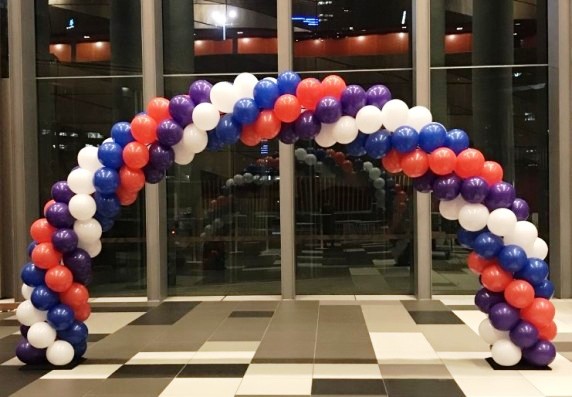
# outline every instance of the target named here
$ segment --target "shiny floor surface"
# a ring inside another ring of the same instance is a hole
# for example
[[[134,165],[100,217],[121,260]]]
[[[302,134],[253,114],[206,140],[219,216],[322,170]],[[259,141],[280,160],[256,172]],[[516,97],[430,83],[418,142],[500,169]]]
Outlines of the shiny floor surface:
[[[234,396],[366,396],[416,397],[572,396],[572,301],[555,300],[559,333],[556,342],[559,354],[550,368],[535,370],[522,366],[495,370],[488,362],[489,348],[475,332],[484,315],[472,306],[472,297],[441,297],[432,301],[418,301],[405,297],[344,296],[330,297],[301,297],[295,301],[282,301],[273,296],[242,299],[236,297],[189,300],[180,297],[156,306],[143,301],[94,302],[94,312],[87,323],[90,329],[89,346],[85,359],[64,369],[24,366],[14,358],[13,349],[19,337],[17,322],[12,313],[0,313],[0,396],[56,396],[60,397],[137,396],[229,397]]]

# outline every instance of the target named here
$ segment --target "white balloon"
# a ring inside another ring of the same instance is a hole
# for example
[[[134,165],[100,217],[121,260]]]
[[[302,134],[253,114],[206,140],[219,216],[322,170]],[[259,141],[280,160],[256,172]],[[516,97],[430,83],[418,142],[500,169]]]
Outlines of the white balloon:
[[[224,81],[216,83],[211,89],[210,94],[211,104],[219,111],[225,113],[232,113],[234,105],[240,98],[237,89],[229,82]]]
[[[39,349],[43,349],[49,347],[55,342],[57,334],[55,329],[49,324],[45,322],[39,322],[32,325],[28,331],[27,338],[30,344],[34,347]]]
[[[97,240],[92,242],[79,241],[78,244],[78,248],[80,248],[84,250],[89,254],[91,258],[93,258],[99,255],[102,249],[102,245],[101,240]]]
[[[493,360],[498,364],[504,366],[513,366],[519,363],[522,357],[522,350],[511,341],[506,339],[497,341],[493,345],[491,351]]]
[[[504,208],[500,208],[494,210],[491,212],[487,221],[487,226],[490,232],[498,236],[504,236],[512,231],[517,223],[517,219],[515,214],[511,210]]]
[[[79,194],[91,194],[95,192],[95,188],[93,184],[93,172],[86,169],[81,168],[77,168],[72,170],[68,176],[67,181],[69,187],[74,193]]]
[[[103,164],[99,161],[98,156],[98,148],[94,146],[86,146],[79,151],[77,158],[79,166],[92,172],[94,172],[99,169],[103,167]]]
[[[244,180],[242,175],[238,174],[236,174],[233,179],[234,179],[234,183],[239,186],[244,184]]]
[[[482,204],[478,203],[466,203],[460,210],[458,215],[460,224],[465,230],[472,231],[478,231],[484,228],[487,224],[489,212],[486,206]]]
[[[229,178],[225,183],[226,187],[230,187],[234,185],[234,180],[233,178]]]
[[[29,286],[27,284],[23,283],[21,287],[21,293],[24,298],[24,299],[29,300],[35,287]]]
[[[378,131],[381,127],[383,122],[382,117],[382,111],[377,107],[372,105],[368,105],[363,107],[357,112],[356,117],[356,123],[358,130],[366,134],[370,134]]]
[[[368,171],[368,172],[373,168],[373,164],[369,161],[367,161],[363,163],[363,169],[364,171]]]
[[[408,117],[406,125],[413,127],[415,130],[420,131],[422,127],[432,122],[432,115],[429,109],[423,106],[414,106],[408,110]]]
[[[172,147],[174,152],[175,157],[174,159],[175,163],[179,164],[180,165],[185,165],[190,164],[193,160],[195,156],[195,153],[188,148],[184,146],[182,146],[176,147],[176,145]]]
[[[106,139],[101,143],[113,143],[115,142],[113,138],[111,137],[110,137]]]
[[[368,175],[370,180],[374,181],[380,177],[382,173],[380,169],[376,167],[373,167],[368,173]]]
[[[386,103],[383,107],[381,111],[383,124],[388,131],[392,132],[399,127],[407,124],[409,113],[409,109],[406,103],[400,100],[396,99],[392,99]]]
[[[321,147],[326,148],[333,146],[337,141],[333,135],[333,130],[335,123],[331,124],[322,124],[320,132],[314,137],[314,141]]]
[[[467,203],[459,194],[455,199],[451,200],[444,200],[440,201],[439,206],[439,212],[445,219],[450,220],[458,220],[460,211]]]
[[[355,140],[359,133],[356,121],[353,117],[349,116],[342,116],[339,120],[334,123],[332,133],[337,142],[343,144],[348,144]]]
[[[91,218],[87,220],[81,220],[75,221],[73,227],[74,231],[77,235],[79,241],[87,244],[92,243],[100,239],[102,234],[102,228],[99,222],[95,218]]]
[[[70,212],[73,217],[78,220],[87,220],[91,218],[95,215],[97,207],[96,208],[96,203],[92,196],[87,194],[77,194],[70,199],[68,206]]]
[[[305,159],[305,163],[309,166],[312,166],[316,164],[317,162],[317,157],[313,154],[308,154]]]
[[[276,84],[278,83],[278,80],[276,78],[272,77],[266,77],[262,80],[269,80]]]
[[[184,128],[183,134],[183,138],[181,142],[193,152],[198,153],[202,152],[206,147],[208,143],[208,135],[206,131],[199,129],[195,124],[191,124]]]
[[[546,242],[541,238],[536,238],[532,246],[532,251],[530,257],[538,258],[540,259],[544,259],[547,257],[548,253],[548,246]]]
[[[194,109],[192,115],[193,122],[198,128],[202,130],[207,131],[214,129],[217,125],[220,120],[220,115],[219,111],[215,108],[213,104],[205,102],[197,105]]]
[[[253,175],[252,174],[248,172],[243,174],[245,184],[246,183],[252,183],[253,179]]]
[[[307,151],[305,149],[301,148],[297,148],[294,153],[295,157],[298,161],[304,161],[307,155]]]
[[[233,84],[238,92],[239,98],[253,98],[253,92],[254,88],[258,81],[257,77],[250,73],[242,73],[235,77]]]
[[[479,334],[487,344],[491,345],[500,340],[509,340],[509,331],[502,331],[495,328],[491,323],[489,318],[485,318],[480,324],[478,330]]]
[[[24,325],[30,326],[38,322],[42,322],[47,320],[47,311],[42,311],[35,308],[30,300],[25,300],[19,305],[16,311],[16,316],[19,322]]]
[[[63,340],[56,340],[52,345],[47,348],[46,355],[48,361],[52,364],[57,366],[61,366],[69,364],[73,360],[74,354],[74,349],[72,345],[68,342]]]
[[[525,249],[532,246],[538,236],[538,232],[535,225],[530,222],[526,221],[518,221],[514,227],[513,230],[504,236],[504,244],[507,245],[512,244],[517,245]]]
[[[375,189],[383,189],[385,186],[385,180],[382,178],[378,178],[373,181],[373,185]]]

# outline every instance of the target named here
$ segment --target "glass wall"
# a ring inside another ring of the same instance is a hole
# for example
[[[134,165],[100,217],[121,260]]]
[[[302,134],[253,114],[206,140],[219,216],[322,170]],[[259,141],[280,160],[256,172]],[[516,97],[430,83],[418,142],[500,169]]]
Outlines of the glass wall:
[[[548,92],[546,0],[525,1],[504,0],[493,2],[464,0],[454,2],[431,0],[431,50],[432,70],[431,75],[432,111],[435,119],[442,121],[449,128],[461,128],[471,136],[471,144],[482,151],[486,158],[498,161],[504,167],[504,180],[515,184],[518,196],[527,200],[531,208],[531,221],[536,224],[544,240],[548,237]],[[439,215],[437,203],[433,201],[433,292],[438,293],[472,293],[478,286],[478,281],[466,266],[466,252],[456,241],[456,223],[443,220]]]
[[[140,0],[106,1],[95,2],[88,0],[62,1],[35,0],[38,115],[38,133],[40,192],[42,204],[50,199],[50,188],[53,183],[66,178],[70,170],[77,165],[76,157],[79,150],[86,145],[97,146],[110,135],[110,128],[116,121],[129,121],[142,107]],[[102,236],[103,250],[93,261],[94,280],[90,290],[92,295],[144,295],[146,290],[145,229],[144,199],[142,195],[135,205],[124,208],[113,229]]]
[[[337,144],[326,150],[309,141],[299,141],[295,143],[296,153],[295,217],[296,247],[296,293],[301,294],[405,294],[413,292],[413,206],[411,181],[407,177],[386,174],[378,159],[368,157],[363,149]],[[359,84],[366,90],[375,84],[385,84],[395,97],[412,104],[411,21],[411,4],[410,0],[390,2],[320,1],[294,0],[293,4],[294,54],[294,67],[302,76],[322,79],[331,73],[341,76],[347,84]]]
[[[169,295],[280,294],[280,248],[278,144],[275,139],[250,148],[241,142],[223,147],[217,145],[214,131],[208,131],[210,143],[205,153],[196,156],[189,165],[173,167],[167,177],[168,267]],[[276,76],[277,62],[276,2],[263,0],[215,2],[207,1],[163,0],[163,37],[165,82],[165,95],[169,97],[188,93],[190,84],[203,78],[214,84],[220,81],[231,81],[241,72],[257,73],[257,77]]]

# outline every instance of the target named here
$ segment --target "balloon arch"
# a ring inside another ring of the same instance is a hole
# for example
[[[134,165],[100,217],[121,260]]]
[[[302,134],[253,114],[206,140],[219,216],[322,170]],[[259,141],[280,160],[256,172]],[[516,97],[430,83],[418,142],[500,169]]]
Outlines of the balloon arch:
[[[313,140],[324,149],[339,144],[347,145],[345,150],[358,150],[376,160],[390,173],[402,172],[413,180],[414,189],[424,193],[432,193],[440,200],[439,211],[444,218],[459,221],[458,240],[473,251],[468,255],[468,266],[480,279],[483,288],[476,293],[475,303],[488,317],[479,325],[479,333],[491,347],[492,358],[500,365],[511,366],[525,360],[534,366],[546,366],[554,360],[557,351],[551,341],[556,336],[555,309],[550,300],[555,288],[548,278],[547,245],[538,235],[536,227],[528,221],[529,209],[525,201],[516,197],[514,186],[502,181],[504,169],[495,161],[486,161],[482,153],[470,147],[468,135],[460,129],[446,130],[442,124],[433,122],[431,112],[423,106],[408,107],[402,100],[393,99],[387,87],[377,84],[366,90],[357,85],[347,85],[340,76],[330,75],[320,81],[314,78],[301,79],[295,72],[283,72],[276,78],[269,77],[259,80],[251,73],[241,73],[232,82],[220,82],[213,85],[204,80],[192,82],[188,95],[177,95],[171,99],[153,98],[145,111],[135,116],[131,122],[119,122],[112,127],[111,136],[98,147],[84,147],[78,154],[78,165],[65,180],[52,185],[52,199],[44,207],[44,217],[33,222],[30,231],[33,240],[28,249],[31,261],[22,268],[22,293],[26,300],[20,304],[16,312],[23,337],[16,347],[16,356],[26,364],[50,363],[57,366],[64,365],[82,357],[86,351],[88,330],[84,322],[91,313],[87,286],[91,280],[91,259],[101,252],[101,234],[111,228],[122,207],[132,204],[146,183],[160,183],[172,163],[188,164],[203,150],[217,150],[240,141],[249,146],[278,137],[283,143],[292,144],[298,140]]]

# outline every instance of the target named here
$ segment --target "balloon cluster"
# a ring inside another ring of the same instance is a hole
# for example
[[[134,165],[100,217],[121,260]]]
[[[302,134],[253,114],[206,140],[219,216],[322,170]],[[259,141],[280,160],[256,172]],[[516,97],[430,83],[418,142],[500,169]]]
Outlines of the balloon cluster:
[[[112,127],[111,136],[98,147],[85,147],[78,153],[78,167],[71,171],[67,179],[53,185],[52,198],[44,208],[44,216],[31,226],[30,262],[22,270],[22,293],[26,299],[17,309],[23,337],[17,348],[17,357],[25,363],[39,363],[46,360],[55,365],[65,365],[86,351],[87,328],[83,322],[90,316],[89,294],[85,286],[91,281],[91,259],[101,252],[101,233],[111,229],[123,206],[132,204],[146,183],[160,183],[171,164],[189,164],[196,154],[206,149],[217,150],[240,141],[249,146],[277,137],[284,143],[291,144],[299,140],[313,140],[324,149],[342,143],[349,155],[381,159],[381,165],[390,173],[402,172],[413,179],[414,187],[421,192],[433,192],[440,201],[439,209],[444,218],[460,222],[459,240],[474,251],[469,255],[469,268],[479,275],[484,288],[476,295],[476,304],[490,316],[481,326],[481,334],[492,346],[493,360],[502,365],[514,365],[523,357],[534,365],[548,365],[556,355],[552,340],[556,333],[554,305],[549,301],[555,288],[548,279],[547,245],[538,235],[536,227],[527,221],[529,209],[525,200],[516,198],[513,185],[502,181],[503,171],[499,164],[486,160],[480,151],[470,148],[467,133],[457,129],[447,131],[443,125],[433,122],[431,112],[423,106],[408,107],[402,100],[393,99],[387,87],[377,84],[366,90],[357,85],[347,85],[341,77],[332,74],[321,81],[314,78],[301,79],[295,72],[282,72],[277,79],[269,77],[259,80],[251,73],[241,73],[232,82],[219,82],[213,85],[204,80],[193,81],[187,95],[151,99],[144,113],[137,114],[130,122],[119,122]],[[372,164],[373,180],[380,185],[381,170]],[[350,168],[342,152],[334,152],[343,167]],[[314,162],[309,154],[303,161]]]

